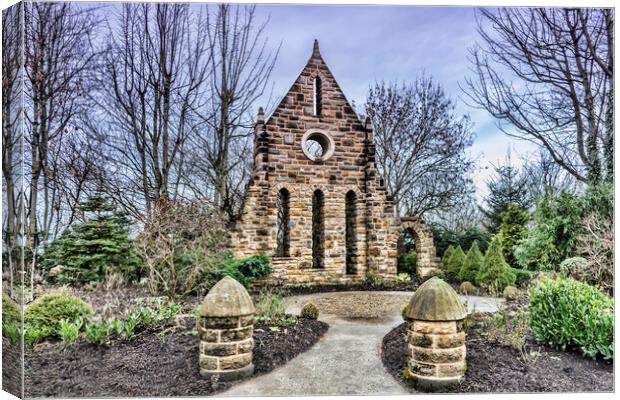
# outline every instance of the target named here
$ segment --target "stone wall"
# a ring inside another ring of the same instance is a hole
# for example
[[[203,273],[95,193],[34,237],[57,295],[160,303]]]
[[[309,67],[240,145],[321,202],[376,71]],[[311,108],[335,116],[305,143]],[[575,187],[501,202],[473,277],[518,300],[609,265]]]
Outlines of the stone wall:
[[[415,240],[415,249],[417,254],[416,269],[417,275],[423,278],[430,276],[442,269],[442,264],[440,258],[436,256],[436,251],[432,233],[423,221],[415,217],[402,217],[397,225],[397,231],[393,234],[398,238],[405,229],[410,229],[414,232]]]
[[[288,283],[323,283],[360,281],[370,271],[385,276],[393,276],[396,272],[396,238],[393,234],[396,220],[393,216],[393,204],[376,172],[372,129],[361,122],[348,102],[319,52],[317,42],[307,64],[287,94],[266,122],[260,114],[255,130],[254,172],[246,194],[242,216],[233,233],[234,253],[238,258],[260,253],[274,255],[277,247],[277,199],[280,189],[289,191],[289,223],[290,257],[272,257],[273,272],[271,279]],[[316,189],[324,194],[324,268],[312,268],[312,195]],[[355,193],[354,244],[355,254],[348,254],[354,264],[353,273],[346,274],[346,221],[345,198],[349,192]],[[326,146],[324,158],[312,159],[302,148],[304,139],[316,137]],[[320,115],[315,115],[315,78],[320,77]]]

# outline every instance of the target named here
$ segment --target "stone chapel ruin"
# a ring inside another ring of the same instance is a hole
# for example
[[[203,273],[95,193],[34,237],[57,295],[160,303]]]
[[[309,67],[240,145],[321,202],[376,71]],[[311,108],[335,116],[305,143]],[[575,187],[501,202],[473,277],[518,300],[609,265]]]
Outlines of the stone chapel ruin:
[[[413,231],[418,258],[417,273],[424,278],[441,266],[435,254],[432,236],[421,220],[413,218],[401,220],[394,215],[393,202],[376,170],[372,127],[369,122],[362,122],[349,103],[319,52],[318,43],[315,39],[312,55],[296,80],[271,116],[266,121],[261,108],[255,126],[253,174],[246,193],[242,215],[233,232],[233,250],[237,258],[262,253],[271,255],[273,272],[270,279],[289,284],[314,283],[344,283],[360,281],[368,274],[390,277],[396,275],[397,243],[404,228]]]

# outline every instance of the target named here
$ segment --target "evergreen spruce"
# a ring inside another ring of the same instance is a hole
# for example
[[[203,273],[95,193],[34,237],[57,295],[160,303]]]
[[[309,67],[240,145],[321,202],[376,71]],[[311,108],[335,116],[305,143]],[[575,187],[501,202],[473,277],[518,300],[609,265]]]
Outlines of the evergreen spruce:
[[[496,291],[496,293],[501,293],[506,286],[514,286],[516,280],[516,276],[511,270],[504,258],[500,239],[498,234],[493,238],[485,255],[483,264],[476,277],[476,282],[479,286]]]
[[[476,282],[477,275],[482,267],[484,261],[484,257],[479,248],[477,241],[475,241],[469,249],[462,267],[459,273],[458,277],[460,281],[468,281],[472,283]]]
[[[442,262],[444,266],[447,266],[449,258],[454,254],[455,248],[453,245],[449,245],[445,252],[444,253],[442,258]]]
[[[489,233],[497,233],[501,224],[501,214],[507,210],[510,204],[516,204],[520,209],[525,210],[529,209],[532,203],[531,197],[528,191],[528,183],[526,177],[513,167],[509,160],[507,165],[500,166],[495,168],[498,177],[486,183],[490,194],[485,198],[486,208],[480,208],[487,220],[486,227]]]
[[[450,281],[458,281],[460,271],[465,261],[465,254],[460,246],[458,246],[450,257],[447,261],[445,265],[446,269],[446,275]]]
[[[521,240],[527,235],[527,230],[525,226],[529,219],[528,213],[515,204],[510,204],[507,209],[501,215],[501,222],[499,234],[500,236],[504,257],[507,263],[511,266],[515,266],[516,262],[514,254],[515,247],[520,244]]]
[[[136,280],[139,261],[132,248],[132,242],[129,236],[129,227],[130,223],[126,215],[116,211],[114,206],[101,195],[97,195],[90,198],[79,206],[84,215],[84,220],[66,229],[59,237],[47,247],[42,260],[42,266],[47,272],[56,265],[61,265],[61,273],[55,277],[58,283],[78,284],[102,282],[108,272],[121,272],[129,280]]]

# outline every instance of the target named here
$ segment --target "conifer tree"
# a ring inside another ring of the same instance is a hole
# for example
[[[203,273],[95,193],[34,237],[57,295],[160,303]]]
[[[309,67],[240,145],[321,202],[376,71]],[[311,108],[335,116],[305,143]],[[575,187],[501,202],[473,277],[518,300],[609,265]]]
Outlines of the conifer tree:
[[[453,245],[449,245],[447,249],[445,251],[442,258],[442,262],[444,266],[447,266],[449,258],[454,254],[455,248]]]
[[[489,233],[497,233],[501,224],[501,214],[507,210],[510,204],[516,204],[520,209],[525,210],[529,209],[532,203],[531,197],[528,191],[528,182],[525,176],[516,168],[510,164],[510,158],[508,158],[508,164],[494,168],[498,177],[487,182],[489,193],[485,199],[486,207],[481,209],[487,220],[486,227]]]
[[[527,234],[527,230],[525,226],[529,219],[528,213],[517,205],[513,203],[508,206],[508,209],[501,214],[501,223],[499,232],[505,261],[511,266],[517,265],[514,254],[515,248]]]
[[[447,261],[446,265],[446,274],[448,278],[453,281],[458,281],[460,271],[464,263],[465,259],[465,254],[460,246],[458,246],[450,257]]]
[[[501,292],[507,286],[513,286],[516,280],[516,276],[511,270],[509,266],[504,259],[502,250],[501,241],[498,234],[493,238],[485,255],[483,264],[476,277],[476,282],[479,286]]]
[[[100,195],[94,195],[80,205],[80,209],[84,214],[84,220],[68,228],[52,243],[47,247],[43,257],[42,264],[43,269],[48,272],[53,267],[60,265],[60,271],[56,276],[56,282],[61,283],[75,284],[101,282],[108,272],[121,272],[129,280],[136,280],[139,261],[132,248],[132,242],[129,236],[129,221],[126,215],[115,210],[115,208],[107,199]]]
[[[484,261],[484,257],[479,248],[477,241],[474,242],[468,251],[465,260],[461,269],[459,273],[459,281],[468,281],[471,283],[476,283],[476,278],[478,273],[482,267]]]

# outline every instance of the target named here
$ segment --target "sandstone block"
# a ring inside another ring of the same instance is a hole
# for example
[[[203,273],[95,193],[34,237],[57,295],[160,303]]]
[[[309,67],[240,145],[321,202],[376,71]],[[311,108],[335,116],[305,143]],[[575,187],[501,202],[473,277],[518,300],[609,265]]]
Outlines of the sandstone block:
[[[435,338],[434,345],[438,348],[455,348],[464,346],[465,342],[465,332],[459,332],[455,334],[434,335],[434,340]]]
[[[438,369],[437,372],[437,376],[442,377],[455,377],[464,375],[466,371],[467,366],[466,365],[466,361],[456,362],[458,363],[446,364],[441,364],[437,365]]]
[[[412,359],[409,359],[408,366],[410,372],[417,375],[424,376],[435,376],[437,373],[438,366],[431,364],[421,363],[416,361]]]
[[[453,363],[463,361],[465,358],[465,347],[450,349],[432,349],[410,346],[411,356],[414,360],[427,363]]]
[[[411,345],[418,347],[427,347],[429,348],[433,346],[433,335],[427,334],[421,334],[413,332],[407,335],[409,339],[408,342]]]
[[[220,369],[224,370],[228,370],[239,369],[248,365],[252,363],[252,353],[245,353],[242,354],[225,357],[220,358],[219,361]]]
[[[201,369],[206,370],[217,370],[219,365],[218,364],[218,357],[208,356],[201,354],[199,356],[199,365]]]
[[[219,336],[220,330],[214,329],[206,329],[199,326],[198,329],[200,340],[210,342],[216,342],[219,340]]]
[[[215,343],[201,342],[199,347],[202,347],[201,352],[206,355],[213,356],[220,356],[218,357],[224,356],[235,355],[237,352],[237,343]]]
[[[428,322],[430,321],[413,321],[413,326],[412,330],[417,333],[428,334],[444,334],[457,333],[457,327],[455,321]]]
[[[220,329],[237,328],[239,325],[239,317],[201,317],[200,322],[201,326],[206,329]]]
[[[240,342],[238,342],[237,347],[238,345],[237,353],[247,353],[252,352],[254,345],[254,340],[255,339],[251,338]]]

